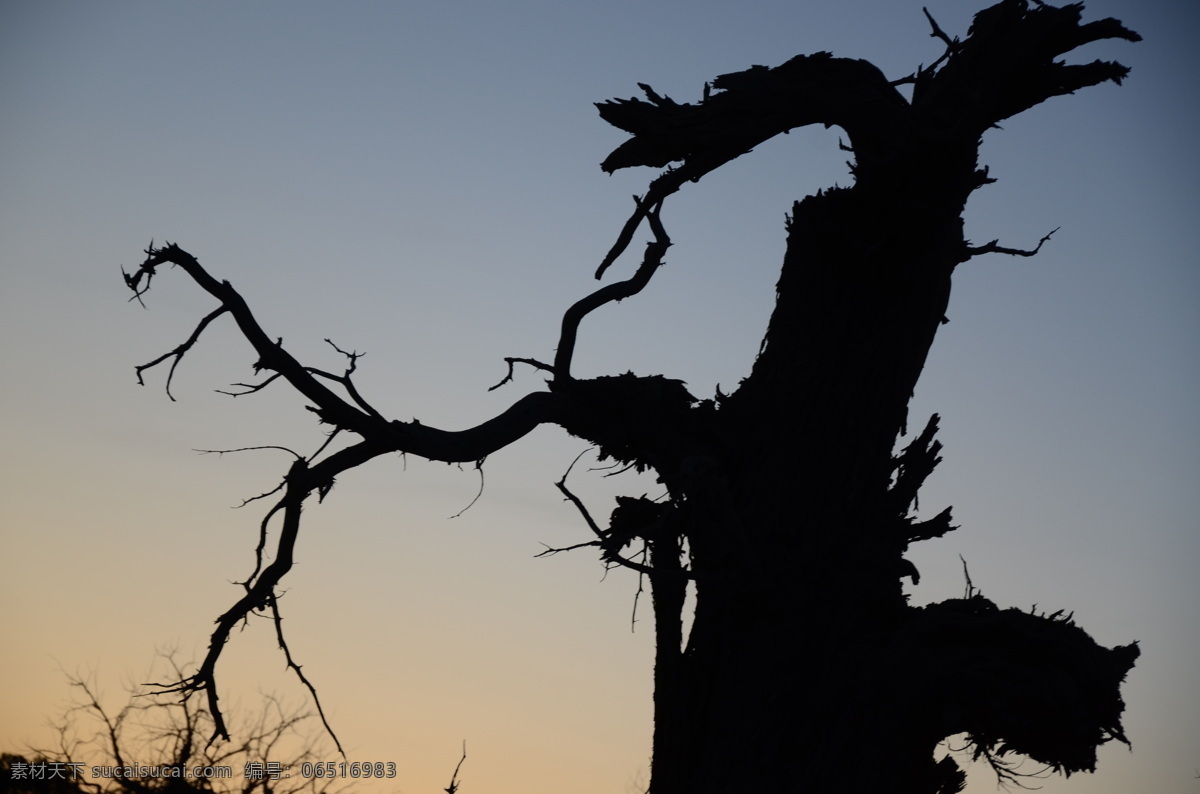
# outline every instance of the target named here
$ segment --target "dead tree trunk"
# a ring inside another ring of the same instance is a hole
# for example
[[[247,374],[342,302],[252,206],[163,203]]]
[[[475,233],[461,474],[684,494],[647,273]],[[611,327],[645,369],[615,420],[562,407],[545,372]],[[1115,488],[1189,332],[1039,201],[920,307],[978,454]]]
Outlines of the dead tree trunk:
[[[973,247],[963,237],[962,214],[969,194],[990,180],[977,155],[984,131],[1044,100],[1126,76],[1127,68],[1107,61],[1071,66],[1057,60],[1085,42],[1139,38],[1113,19],[1081,24],[1081,7],[1004,0],[977,15],[966,39],[952,39],[928,20],[947,51],[930,66],[892,82],[870,63],[818,54],[716,78],[702,102],[682,105],[643,86],[647,98],[601,103],[601,116],[634,135],[603,162],[606,169],[675,164],[651,183],[596,276],[603,276],[645,221],[654,237],[633,277],[602,287],[566,311],[554,361],[509,359],[528,364],[550,373],[549,390],[526,395],[500,416],[459,433],[383,418],[352,385],[356,353],[342,376],[301,365],[267,335],[229,282],[218,282],[178,246],[151,247],[139,272],[126,278],[140,298],[162,262],[178,264],[221,303],[185,344],[145,367],[183,356],[209,322],[228,311],[261,356],[256,368],[273,373],[252,392],[281,377],[307,398],[319,419],[361,440],[325,455],[297,456],[274,508],[283,525],[272,564],[259,557],[243,598],[219,619],[206,660],[177,690],[207,692],[219,734],[225,733],[216,699],[215,664],[232,627],[254,608],[279,612],[274,589],[289,568],[303,503],[314,491],[323,499],[338,475],[379,455],[401,451],[437,460],[477,461],[547,421],[597,445],[602,455],[657,474],[667,493],[661,500],[623,498],[602,527],[560,481],[560,489],[579,506],[605,562],[633,568],[651,580],[657,636],[652,794],[752,791],[938,793],[960,791],[964,776],[952,759],[934,763],[936,743],[959,732],[1004,775],[1007,753],[1029,756],[1065,773],[1094,769],[1096,746],[1122,735],[1119,685],[1137,657],[1137,645],[1103,649],[1068,618],[1000,609],[977,593],[920,609],[907,606],[900,579],[919,574],[903,556],[910,544],[951,531],[950,510],[920,522],[909,512],[921,484],[940,459],[936,415],[899,455],[893,449],[907,430],[907,405],[947,308],[954,269],[979,254],[1033,255],[1027,251],[992,243]],[[572,377],[571,363],[580,320],[606,303],[636,294],[653,276],[670,242],[658,213],[669,195],[781,132],[812,123],[840,126],[849,138],[855,184],[810,196],[794,205],[774,313],[752,373],[733,394],[698,401],[678,382],[660,376]],[[684,643],[681,614],[689,581],[698,595],[692,630]]]
[[[968,40],[946,40],[944,62],[914,74],[911,102],[867,63],[816,56],[718,78],[713,87],[726,89],[699,106],[679,106],[646,88],[649,102],[625,101],[601,107],[608,119],[637,135],[610,159],[609,167],[682,159],[685,165],[661,178],[678,185],[689,165],[703,171],[786,126],[813,121],[839,124],[850,136],[855,185],[813,195],[794,206],[774,314],[753,372],[713,415],[716,443],[680,490],[692,509],[686,532],[698,604],[686,650],[660,646],[658,665],[672,671],[670,688],[657,698],[652,794],[743,791],[957,791],[962,778],[953,762],[933,764],[934,745],[958,731],[970,731],[980,753],[995,761],[993,738],[1063,771],[1092,768],[1096,743],[1120,734],[1118,685],[1137,654],[1134,646],[1108,652],[1093,646],[1075,660],[1082,669],[1040,669],[1057,651],[1043,646],[1043,659],[1010,659],[1004,671],[995,644],[1018,643],[1041,619],[1015,612],[993,627],[999,613],[981,597],[937,611],[910,609],[901,591],[900,577],[918,574],[902,556],[910,543],[950,531],[949,511],[920,525],[906,517],[916,490],[936,461],[935,416],[905,461],[892,458],[895,441],[905,430],[909,400],[946,310],[954,268],[981,252],[1027,253],[995,244],[972,249],[963,236],[962,214],[969,194],[990,180],[977,163],[979,141],[986,128],[1046,98],[1126,74],[1116,65],[1065,66],[1052,60],[1078,44],[1101,37],[1137,38],[1112,20],[1079,26],[1079,8],[1028,7],[1019,1],[1001,3],[978,15]],[[972,678],[974,663],[1011,680],[1041,680],[1047,700],[1061,700],[1063,677],[1096,685],[1086,691],[1109,711],[1073,702],[1054,720],[1037,708],[1020,716],[1013,686]],[[942,642],[969,660],[961,669],[939,656]],[[1061,641],[1073,645],[1083,632],[1060,622]],[[965,688],[985,701],[968,707],[959,691]]]

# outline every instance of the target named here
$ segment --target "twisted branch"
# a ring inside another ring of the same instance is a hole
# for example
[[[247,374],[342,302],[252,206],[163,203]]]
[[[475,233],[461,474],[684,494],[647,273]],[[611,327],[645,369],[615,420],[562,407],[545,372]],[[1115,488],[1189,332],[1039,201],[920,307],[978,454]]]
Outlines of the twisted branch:
[[[361,353],[345,351],[328,339],[327,343],[349,360],[341,376],[301,364],[284,348],[281,339],[272,340],[258,322],[243,297],[227,282],[214,279],[190,253],[169,242],[157,248],[152,243],[140,268],[132,275],[125,273],[125,282],[140,303],[160,265],[168,262],[181,268],[200,286],[219,301],[218,308],[207,314],[183,345],[136,369],[141,384],[143,372],[170,358],[173,362],[167,379],[167,393],[176,367],[210,322],[228,312],[259,356],[253,369],[272,373],[262,382],[238,385],[245,391],[227,392],[235,396],[257,392],[281,378],[312,402],[308,409],[334,428],[317,452],[307,458],[281,446],[296,458],[278,488],[247,500],[243,504],[284,491],[260,522],[254,570],[242,585],[244,593],[216,622],[205,657],[194,673],[169,684],[155,684],[159,694],[178,693],[186,697],[204,691],[215,724],[211,742],[230,738],[220,704],[216,675],[217,661],[235,626],[247,620],[252,612],[272,611],[279,643],[288,664],[312,694],[325,726],[329,728],[314,688],[291,655],[283,634],[276,587],[292,567],[303,504],[314,491],[321,501],[333,487],[335,477],[378,456],[399,452],[447,462],[481,462],[487,455],[518,440],[540,424],[549,422],[568,427],[578,422],[583,408],[566,395],[543,391],[525,395],[495,417],[467,430],[448,431],[411,421],[388,420],[361,395],[352,380]],[[554,368],[531,359],[510,359],[509,366],[519,360],[569,380],[569,366],[579,321],[599,306],[637,293],[646,285],[670,243],[658,217],[658,205],[648,212],[657,239],[648,245],[645,261],[633,279],[604,287],[567,310],[563,322],[564,336]],[[281,529],[270,564],[264,565],[269,523],[281,515]],[[344,429],[355,433],[363,440],[326,455],[330,442]],[[349,399],[339,396],[321,381],[340,385]],[[640,571],[638,564],[625,561],[628,566]],[[328,732],[341,749],[333,730]]]
[[[267,516],[283,511],[282,527],[272,563],[244,585],[245,593],[230,609],[218,618],[204,659],[195,673],[172,684],[160,686],[153,694],[179,693],[185,697],[204,690],[214,722],[214,732],[208,743],[220,738],[230,740],[220,703],[215,673],[217,662],[234,626],[248,618],[251,612],[272,607],[276,598],[275,588],[293,565],[295,544],[298,537],[302,504],[314,490],[322,497],[331,489],[335,476],[390,450],[365,441],[332,454],[322,462],[310,467],[306,459],[296,459],[285,478],[286,486],[284,495]],[[299,669],[287,654],[289,665],[299,674]],[[301,674],[301,680],[309,684]]]
[[[559,341],[553,366],[555,382],[571,380],[570,369],[579,325],[588,314],[607,303],[623,300],[640,292],[663,263],[662,259],[671,243],[660,218],[662,203],[667,194],[655,190],[661,179],[652,185],[645,199],[634,198],[636,208],[622,233],[622,238],[631,237],[643,217],[647,219],[655,239],[648,243],[641,265],[630,279],[602,287],[574,304],[564,313]],[[599,279],[607,265],[621,253],[615,248],[595,276]],[[622,250],[629,242],[625,239]],[[677,184],[670,192],[678,188]]]

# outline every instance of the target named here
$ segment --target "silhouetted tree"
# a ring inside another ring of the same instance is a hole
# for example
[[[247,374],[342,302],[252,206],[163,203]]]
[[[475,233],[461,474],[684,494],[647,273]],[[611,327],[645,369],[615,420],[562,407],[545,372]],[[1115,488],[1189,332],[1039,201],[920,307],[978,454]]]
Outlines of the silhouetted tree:
[[[276,696],[265,696],[259,709],[238,722],[235,742],[212,744],[214,718],[205,707],[188,698],[148,696],[154,684],[131,688],[129,701],[115,713],[103,704],[94,682],[79,676],[68,676],[68,683],[77,692],[71,706],[53,723],[57,737],[57,747],[34,749],[34,759],[5,755],[4,783],[13,794],[71,794],[76,791],[105,794],[332,794],[336,777],[302,773],[301,764],[325,762],[324,736],[315,736],[307,728],[315,715],[289,709]],[[179,663],[173,653],[159,653],[170,677],[180,679],[189,665]]]
[[[232,627],[254,609],[277,611],[276,587],[290,567],[304,501],[326,496],[338,475],[382,455],[405,453],[439,461],[477,462],[547,422],[595,445],[603,457],[656,475],[666,491],[662,499],[621,498],[607,521],[594,521],[562,481],[558,485],[580,509],[605,563],[632,568],[650,580],[656,629],[655,726],[650,791],[659,794],[745,791],[934,793],[960,791],[966,778],[952,758],[934,762],[935,745],[950,735],[966,734],[968,746],[1007,776],[1006,756],[1023,754],[1065,774],[1094,769],[1098,745],[1122,735],[1120,685],[1139,652],[1135,644],[1105,650],[1067,617],[1000,608],[970,587],[964,597],[916,609],[907,605],[900,579],[919,575],[904,555],[910,544],[952,531],[950,510],[920,521],[910,511],[921,485],[940,459],[936,414],[898,454],[897,439],[907,433],[909,400],[947,306],[954,269],[982,254],[1033,255],[1036,251],[966,241],[961,217],[969,194],[992,180],[977,155],[983,132],[1047,99],[1125,77],[1128,68],[1112,61],[1070,65],[1058,59],[1090,41],[1140,38],[1114,19],[1082,23],[1082,3],[1053,8],[1037,0],[1004,0],[976,15],[965,39],[952,38],[928,19],[945,52],[930,65],[893,81],[870,63],[821,53],[719,76],[697,103],[681,104],[643,85],[645,98],[601,102],[600,116],[633,135],[603,162],[604,169],[663,165],[596,273],[600,279],[645,224],[653,236],[633,277],[601,287],[566,310],[553,361],[510,358],[507,383],[520,363],[548,374],[548,389],[524,395],[496,417],[457,432],[385,417],[354,388],[355,352],[341,375],[302,364],[262,328],[241,295],[177,245],[151,246],[128,284],[140,298],[163,263],[175,263],[219,302],[185,343],[137,372],[171,359],[172,371],[211,320],[228,313],[255,350],[264,380],[242,388],[248,394],[281,378],[302,394],[319,420],[353,442],[294,459],[267,517],[282,522],[273,561],[259,560],[242,598],[219,619],[206,660],[174,689],[206,692],[219,735],[229,735],[217,709],[216,664]],[[854,185],[817,192],[793,205],[774,312],[752,372],[733,393],[703,400],[663,375],[578,378],[571,373],[577,330],[586,314],[641,291],[661,264],[670,242],[659,213],[669,195],[781,132],[813,123],[841,127],[848,139]],[[684,644],[681,613],[689,582],[697,594],[692,628]]]

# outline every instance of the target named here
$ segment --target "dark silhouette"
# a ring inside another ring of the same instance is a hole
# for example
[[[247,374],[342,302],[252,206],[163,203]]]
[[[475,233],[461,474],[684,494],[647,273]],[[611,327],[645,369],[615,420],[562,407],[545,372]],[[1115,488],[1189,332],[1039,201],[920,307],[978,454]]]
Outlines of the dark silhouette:
[[[821,53],[718,77],[696,104],[681,104],[643,85],[645,98],[600,103],[601,117],[634,135],[605,159],[604,169],[677,164],[653,180],[598,271],[598,278],[625,250],[644,221],[653,237],[632,277],[600,288],[566,310],[553,362],[512,357],[504,385],[522,363],[549,374],[548,388],[519,397],[506,412],[456,433],[384,417],[356,390],[352,378],[359,354],[340,351],[349,364],[341,375],[302,365],[262,328],[240,295],[177,245],[150,246],[139,270],[125,279],[140,299],[163,263],[176,264],[220,303],[185,343],[137,372],[171,358],[173,369],[210,321],[228,312],[255,349],[266,380],[239,386],[247,394],[282,378],[303,395],[311,411],[349,444],[294,459],[266,519],[282,522],[274,560],[264,566],[262,542],[242,599],[220,617],[205,662],[174,689],[206,692],[220,735],[228,735],[217,708],[216,663],[232,628],[252,610],[278,611],[275,588],[290,567],[304,501],[327,495],[337,475],[379,456],[402,452],[442,461],[477,462],[543,423],[556,424],[619,464],[655,472],[665,491],[662,499],[622,498],[607,521],[595,521],[562,480],[558,487],[579,508],[605,563],[633,568],[651,582],[656,634],[652,794],[747,791],[940,793],[960,791],[966,777],[951,757],[935,764],[934,747],[948,736],[965,733],[967,746],[1010,778],[1009,755],[1027,756],[1065,774],[1094,769],[1097,745],[1122,740],[1120,685],[1139,653],[1136,644],[1106,650],[1067,617],[999,608],[969,585],[964,597],[921,608],[909,607],[900,579],[919,575],[904,555],[910,544],[952,531],[950,508],[923,522],[911,513],[919,488],[940,460],[936,414],[900,453],[893,452],[907,429],[907,405],[947,307],[953,270],[982,253],[1031,255],[1038,251],[965,241],[961,217],[969,194],[992,179],[976,159],[983,132],[1047,99],[1126,77],[1127,67],[1106,61],[1071,66],[1058,59],[1090,41],[1140,38],[1112,18],[1083,24],[1081,3],[1056,8],[1036,0],[1004,0],[977,15],[966,39],[951,38],[928,18],[945,53],[908,77],[891,81],[869,63]],[[751,373],[732,394],[697,399],[680,382],[660,375],[575,378],[570,367],[581,318],[610,302],[635,295],[652,277],[670,243],[659,212],[669,195],[773,136],[812,123],[838,126],[847,134],[854,184],[807,197],[793,206],[774,313]],[[689,582],[697,595],[693,625],[684,645],[681,615]]]
[[[302,765],[321,765],[330,757],[323,735],[311,733],[315,715],[293,710],[273,696],[265,696],[257,712],[244,714],[236,728],[237,742],[217,746],[208,741],[213,729],[213,716],[201,705],[188,699],[148,699],[143,688],[131,688],[129,701],[116,712],[102,704],[94,682],[79,676],[68,676],[68,682],[77,693],[71,704],[54,723],[58,746],[34,749],[33,759],[5,754],[0,791],[27,794],[202,794],[335,794],[346,789],[344,778],[306,773]],[[171,651],[158,654],[171,677],[180,678],[189,665],[180,663]]]

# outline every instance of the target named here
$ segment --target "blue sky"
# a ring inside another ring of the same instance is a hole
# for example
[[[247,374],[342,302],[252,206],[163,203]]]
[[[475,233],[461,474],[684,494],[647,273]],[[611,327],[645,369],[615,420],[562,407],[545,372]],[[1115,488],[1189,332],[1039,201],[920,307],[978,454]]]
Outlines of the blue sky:
[[[149,238],[175,240],[243,292],[268,330],[314,366],[341,365],[322,339],[363,351],[358,385],[385,414],[452,428],[478,423],[541,383],[534,372],[493,393],[506,355],[549,357],[563,308],[594,287],[591,275],[652,172],[603,175],[597,164],[625,135],[600,121],[591,102],[636,94],[639,80],[685,102],[718,74],[820,50],[869,59],[896,78],[941,54],[917,2],[342,3],[50,3],[0,3],[0,427],[0,538],[6,563],[0,587],[9,636],[0,646],[0,748],[48,741],[44,723],[68,695],[61,671],[94,671],[113,699],[166,643],[197,654],[249,568],[259,512],[228,508],[275,485],[287,462],[279,453],[201,456],[190,450],[281,443],[312,451],[321,440],[302,403],[281,389],[234,401],[211,391],[250,377],[253,354],[226,323],[213,326],[178,371],[170,403],[157,372],[139,389],[132,368],[180,343],[212,303],[177,272],[157,279],[145,311],[128,301],[118,266],[134,266]],[[914,425],[940,411],[946,460],[921,496],[927,512],[953,503],[960,531],[916,548],[917,604],[960,594],[962,553],[976,585],[1000,604],[1070,610],[1104,644],[1141,640],[1144,653],[1126,688],[1133,750],[1105,748],[1099,775],[1041,782],[1049,794],[1197,791],[1200,752],[1200,646],[1196,485],[1200,462],[1198,161],[1195,154],[1198,9],[1191,2],[1089,2],[1087,17],[1118,16],[1146,41],[1092,45],[1075,59],[1117,58],[1134,69],[1124,87],[1103,86],[1039,106],[987,136],[981,157],[999,181],[972,196],[967,235],[1021,247],[1062,226],[1037,259],[976,258],[957,273],[951,305],[912,407]],[[397,792],[440,790],[467,738],[464,792],[625,791],[645,772],[649,753],[651,624],[628,630],[636,583],[582,552],[534,561],[540,547],[585,540],[586,530],[552,487],[581,446],[548,428],[488,460],[484,498],[454,521],[479,488],[476,473],[414,460],[383,461],[343,479],[325,505],[310,509],[284,606],[293,642],[354,759],[398,761]],[[747,375],[770,309],[791,201],[849,178],[834,130],[801,130],[764,146],[672,198],[662,214],[675,245],[647,292],[584,322],[576,360],[578,373],[657,372],[684,379],[702,397]],[[238,636],[228,650],[227,698],[252,703],[259,688],[300,699],[264,624]],[[613,487],[639,493],[652,486],[579,475],[575,482],[601,515]],[[945,31],[964,33],[975,5],[942,0],[927,4]],[[977,769],[969,791],[994,791],[994,777]]]

